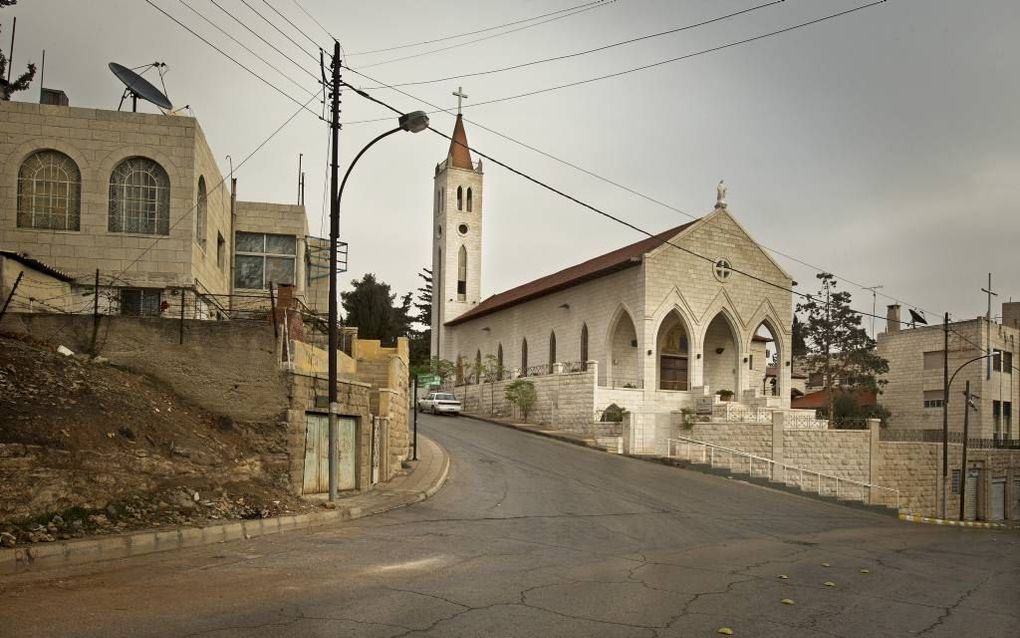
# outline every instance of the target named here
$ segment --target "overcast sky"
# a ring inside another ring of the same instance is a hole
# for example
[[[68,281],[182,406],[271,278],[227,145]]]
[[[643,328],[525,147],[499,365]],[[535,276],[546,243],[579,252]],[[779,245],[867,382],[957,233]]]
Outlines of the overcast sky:
[[[422,101],[382,88],[371,93],[408,112],[430,103],[454,109],[452,91],[462,84],[467,95],[465,117],[696,216],[711,212],[720,177],[729,186],[729,209],[763,245],[886,293],[908,304],[962,318],[984,314],[986,300],[980,289],[992,271],[1000,299],[1020,298],[1020,67],[1020,4],[1014,0],[896,0],[785,34],[594,83],[474,108],[471,104],[611,73],[719,46],[866,4],[868,0],[788,0],[725,21],[580,57],[477,77],[404,88]],[[46,54],[45,85],[66,91],[74,106],[116,109],[122,87],[105,67],[111,60],[133,67],[158,59],[170,65],[165,81],[172,101],[193,108],[225,174],[227,153],[238,162],[298,108],[141,0],[24,0],[0,13],[4,51],[9,47],[10,19],[17,15],[16,70]],[[518,31],[440,52],[431,51],[510,29],[373,54],[356,53],[434,39],[525,19],[581,4],[584,0],[452,1],[297,0],[342,42],[351,67],[387,83],[421,81],[481,71],[580,51],[749,9],[768,0],[620,0]],[[437,135],[426,133],[388,138],[361,160],[344,195],[342,234],[351,247],[349,278],[372,272],[401,292],[419,286],[415,273],[430,262],[432,182],[435,163],[444,159],[449,145]],[[485,175],[483,297],[642,238],[489,163]],[[324,123],[303,113],[237,173],[241,199],[294,202],[298,154],[303,152],[307,176],[306,199],[311,232],[320,234],[327,133]],[[653,232],[683,223],[689,218],[591,177],[467,123],[470,145]],[[152,0],[303,103],[317,87],[311,76],[254,37],[207,0]],[[247,1],[308,50],[310,43],[261,0],[215,0],[315,76],[317,63],[243,4]],[[372,137],[392,126],[391,121],[353,122],[388,117],[388,111],[348,91],[343,101],[342,166]],[[327,35],[290,0],[269,1],[314,40],[329,46]],[[282,77],[187,10],[185,1],[290,76]],[[815,289],[814,270],[777,255],[806,293]],[[848,284],[860,309],[871,309],[871,295]],[[451,132],[454,118],[437,112],[432,124]],[[345,79],[364,88],[375,84],[348,73]]]

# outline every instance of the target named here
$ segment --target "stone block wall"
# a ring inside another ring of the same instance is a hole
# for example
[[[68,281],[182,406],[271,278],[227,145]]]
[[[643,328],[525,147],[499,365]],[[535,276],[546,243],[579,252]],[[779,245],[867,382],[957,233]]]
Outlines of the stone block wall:
[[[728,423],[707,422],[709,423],[697,423],[689,430],[678,430],[678,434],[704,442],[739,450],[763,457],[772,458],[772,424]]]
[[[588,371],[525,377],[535,385],[537,399],[528,416],[528,422],[554,428],[568,429],[580,427],[591,422],[594,414],[594,396],[597,371],[593,365]],[[462,402],[465,412],[482,416],[492,416],[522,420],[522,415],[505,399],[505,389],[512,381],[507,380],[488,383],[455,386],[454,392]]]

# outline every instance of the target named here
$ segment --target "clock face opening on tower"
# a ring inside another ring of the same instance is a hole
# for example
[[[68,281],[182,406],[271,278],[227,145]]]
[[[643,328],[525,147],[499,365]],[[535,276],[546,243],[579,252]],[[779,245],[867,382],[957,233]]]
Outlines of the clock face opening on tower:
[[[469,229],[467,224],[460,224],[458,227],[458,233],[463,236],[467,234]]]

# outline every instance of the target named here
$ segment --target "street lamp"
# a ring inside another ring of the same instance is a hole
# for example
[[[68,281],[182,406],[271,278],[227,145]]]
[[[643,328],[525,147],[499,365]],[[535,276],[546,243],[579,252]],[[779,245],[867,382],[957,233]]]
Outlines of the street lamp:
[[[423,110],[400,115],[398,119],[398,127],[379,135],[371,141],[354,157],[345,174],[331,206],[329,293],[329,328],[328,387],[329,414],[328,419],[329,451],[329,501],[335,501],[337,497],[337,420],[339,409],[337,393],[338,376],[337,370],[338,324],[337,289],[337,250],[339,238],[339,221],[340,203],[346,183],[355,165],[366,151],[383,138],[401,131],[417,133],[429,128],[429,118]],[[335,133],[333,147],[335,155],[337,145]],[[334,109],[334,122],[338,115]],[[334,170],[333,182],[335,186],[335,174]]]
[[[942,509],[943,518],[947,517],[948,479],[948,412],[950,389],[952,383],[958,373],[969,364],[991,357],[997,356],[998,353],[989,353],[969,360],[959,366],[945,384],[944,392],[943,411],[943,464]],[[961,521],[963,517],[962,506],[966,476],[966,469],[964,466],[961,471]],[[969,413],[971,396],[969,390],[969,381],[968,384],[964,408],[965,424]],[[966,460],[967,436],[965,427],[963,441],[963,461],[965,466]]]

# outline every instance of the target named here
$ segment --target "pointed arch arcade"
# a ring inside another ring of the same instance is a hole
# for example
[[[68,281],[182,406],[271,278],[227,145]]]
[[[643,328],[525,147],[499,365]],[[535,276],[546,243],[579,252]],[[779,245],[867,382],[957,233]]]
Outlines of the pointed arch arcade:
[[[690,389],[690,368],[691,334],[687,323],[679,312],[675,309],[669,312],[662,320],[657,331],[656,343],[658,390],[686,391]]]

